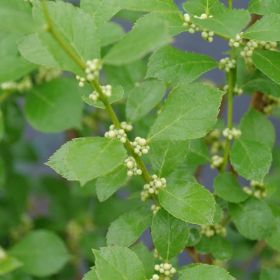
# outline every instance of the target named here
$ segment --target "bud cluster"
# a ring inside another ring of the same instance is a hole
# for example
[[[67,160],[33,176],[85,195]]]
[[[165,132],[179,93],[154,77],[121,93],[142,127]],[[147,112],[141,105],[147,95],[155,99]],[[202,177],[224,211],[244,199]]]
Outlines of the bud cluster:
[[[224,161],[223,157],[217,155],[213,155],[211,159],[211,165],[210,165],[212,169],[219,168],[223,165]]]
[[[219,62],[219,69],[223,70],[227,72],[231,71],[230,70],[235,68],[236,66],[236,60],[229,58],[231,57],[225,57],[227,58],[222,58]]]
[[[107,97],[111,97],[112,93],[112,86],[110,85],[104,85],[106,86],[101,86],[102,91],[105,96]],[[97,91],[93,91],[89,96],[90,99],[95,102],[98,101],[98,100],[100,96],[98,92]]]
[[[124,129],[123,128],[119,129],[115,128],[114,124],[109,127],[109,131],[106,132],[104,136],[107,138],[113,138],[117,139],[121,141],[121,143],[125,143],[127,139],[127,135]]]
[[[260,48],[258,49],[272,50],[276,50],[277,46],[277,42],[273,42],[259,41],[249,40],[246,44],[244,48],[241,52],[240,55],[244,58],[246,63],[248,64],[252,64],[252,56],[254,52],[255,49]]]
[[[137,136],[133,142],[131,142],[132,147],[133,145],[134,151],[137,155],[142,156],[143,154],[147,154],[149,152],[150,146],[148,144],[147,140],[143,138],[139,137],[138,138]]]
[[[269,95],[270,96],[265,95],[263,98],[265,104],[263,110],[264,113],[268,115],[270,115],[274,110],[275,109],[279,107],[280,107],[280,98]]]
[[[157,213],[160,209],[161,207],[155,204],[154,203],[151,207],[151,210],[154,215],[157,214]]]
[[[240,137],[242,133],[241,130],[234,128],[225,128],[223,131],[223,136],[229,140],[231,140],[236,139]]]
[[[17,82],[11,81],[5,82],[1,84],[0,85],[0,89],[2,89],[4,91],[14,91],[23,92],[28,90],[32,88],[32,82],[30,78],[28,77],[24,78],[21,81]]]
[[[166,186],[166,179],[164,178],[160,178],[156,175],[152,175],[152,180],[148,183],[144,185],[143,190],[141,193],[141,199],[142,201],[146,201],[150,196],[158,194],[160,190],[164,189]]]
[[[209,42],[213,42],[214,38],[214,34],[215,35],[213,31],[211,31],[204,29],[203,30],[193,23],[192,24],[191,17],[189,14],[185,13],[184,16],[184,24],[182,24],[188,28],[188,32],[193,34],[193,33],[202,31],[201,32],[201,35],[203,39],[207,40]],[[212,15],[208,15],[204,13],[199,16],[193,16],[196,18],[201,19],[205,19],[213,17]]]
[[[216,154],[220,151],[224,149],[225,143],[225,141],[223,141],[220,139],[221,135],[221,131],[220,130],[216,128],[207,135],[206,139],[206,143],[210,146],[210,150],[211,154]]]
[[[267,193],[264,185],[263,184],[256,181],[251,181],[250,186],[251,187],[244,187],[244,189],[243,189],[248,195],[253,196],[259,199],[262,199],[266,197],[267,195]]]
[[[85,77],[81,77],[77,75],[76,78],[79,82],[79,86],[82,87],[84,86],[86,81],[92,81],[99,77],[99,74],[102,68],[102,64],[100,60],[98,59],[92,59],[94,60],[89,60],[86,62]]]
[[[225,227],[219,224],[214,224],[212,225],[202,225],[201,228],[201,234],[207,237],[212,237],[216,235],[221,235],[219,236],[225,237],[227,232]]]
[[[237,48],[241,46],[244,42],[242,38],[243,32],[240,33],[235,36],[235,38],[230,39],[229,44],[230,48],[231,47]]]
[[[38,72],[35,77],[36,83],[41,84],[39,83],[48,82],[54,79],[59,77],[60,76],[62,72],[59,70],[54,68],[40,67],[38,70]]]
[[[234,87],[233,93],[239,96],[243,94],[243,89],[237,85]],[[228,84],[227,86],[226,84],[223,89],[226,93],[228,92],[229,88]]]
[[[128,157],[125,161],[125,165],[127,168],[127,174],[130,178],[131,177],[134,175],[142,175],[142,170],[137,167],[137,164],[134,158],[132,157]]]
[[[150,280],[161,280],[159,279],[166,280],[170,280],[175,275],[176,271],[176,270],[171,264],[167,263],[161,263],[163,264],[158,264],[153,268],[159,273],[154,274]]]

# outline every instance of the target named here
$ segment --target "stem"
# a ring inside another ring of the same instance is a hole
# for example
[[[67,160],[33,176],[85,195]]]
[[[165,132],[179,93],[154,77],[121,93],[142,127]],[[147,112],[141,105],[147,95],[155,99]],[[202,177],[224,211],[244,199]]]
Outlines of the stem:
[[[55,30],[55,26],[49,14],[48,8],[45,0],[41,0],[43,10],[45,18],[47,25],[46,31],[49,32],[58,43],[61,47],[76,64],[84,71],[86,68],[86,64],[80,57],[72,47],[64,40],[63,36]],[[100,94],[100,99],[104,105],[105,109],[110,117],[112,122],[116,128],[121,128],[121,124],[113,108],[109,102],[107,97],[105,96],[99,83],[96,79],[90,83],[93,89],[94,89]],[[134,150],[129,140],[128,139],[124,145],[126,149],[134,158],[138,166],[142,171],[142,176],[146,183],[151,181],[151,176],[146,166],[142,159],[138,155],[134,153]]]
[[[233,0],[228,0],[228,6],[231,10],[233,7]]]
[[[227,103],[228,101],[227,112],[227,128],[231,129],[233,125],[233,95],[235,83],[234,74],[233,70],[231,70],[227,75],[228,88]],[[226,139],[226,143],[224,153],[224,163],[222,168],[223,172],[226,168],[228,163],[229,154],[230,152],[231,140],[227,139]]]

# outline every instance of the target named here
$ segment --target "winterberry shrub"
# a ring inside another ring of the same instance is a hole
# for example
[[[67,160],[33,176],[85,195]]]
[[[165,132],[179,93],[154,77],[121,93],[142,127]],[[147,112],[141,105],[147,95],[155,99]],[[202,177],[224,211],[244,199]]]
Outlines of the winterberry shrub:
[[[247,9],[234,9],[235,0],[186,0],[180,8],[174,0],[83,0],[74,2],[42,0],[0,0],[0,201],[0,278],[4,280],[58,279],[109,280],[220,280],[243,279],[280,280],[280,149],[275,143],[276,135],[271,119],[280,120],[280,54],[278,44],[280,40],[280,0],[249,0]],[[222,38],[229,48],[217,60],[204,54],[188,52],[178,49],[174,41],[181,33],[190,33],[189,40],[200,34],[211,50]],[[224,84],[215,84],[202,76],[214,68],[224,74]],[[238,122],[235,116],[235,105],[249,101],[247,110]],[[55,138],[58,150],[51,154],[47,144]],[[203,175],[210,170],[214,177],[206,181]],[[47,139],[39,133],[51,134]]]

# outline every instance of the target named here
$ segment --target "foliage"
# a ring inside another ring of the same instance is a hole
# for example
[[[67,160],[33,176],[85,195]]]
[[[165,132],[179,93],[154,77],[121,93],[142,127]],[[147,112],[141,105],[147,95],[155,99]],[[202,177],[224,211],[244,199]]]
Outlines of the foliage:
[[[229,0],[227,5],[218,0],[186,0],[180,8],[173,0],[81,0],[78,5],[59,0],[0,0],[0,7],[0,202],[0,278],[4,280],[60,279],[107,280],[184,280],[279,279],[280,223],[279,192],[280,172],[280,152],[272,119],[280,120],[280,53],[277,41],[280,41],[280,6],[278,0],[250,0],[247,9],[234,9],[235,0]],[[200,33],[212,49],[218,36],[230,46],[220,61],[207,55],[180,50],[173,43],[178,35],[185,36],[191,40],[192,33]],[[242,94],[252,99],[240,121],[236,122],[234,100],[246,100]],[[226,80],[223,86],[206,80],[204,74],[214,69],[223,72]],[[214,178],[205,183],[202,173],[210,166],[214,171]]]

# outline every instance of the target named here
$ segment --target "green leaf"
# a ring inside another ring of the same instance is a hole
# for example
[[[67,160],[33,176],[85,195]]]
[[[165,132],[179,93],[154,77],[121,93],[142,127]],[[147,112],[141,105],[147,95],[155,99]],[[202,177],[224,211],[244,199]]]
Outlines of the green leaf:
[[[100,57],[100,42],[96,25],[91,15],[84,12],[80,9],[75,7],[71,4],[62,2],[48,2],[49,13],[55,25],[56,30],[63,38],[66,43],[71,46],[72,50],[84,61]],[[50,33],[43,31],[26,36],[19,45],[19,49],[23,57],[29,61],[35,64],[56,68],[73,72],[77,74],[83,74],[80,68],[65,52]],[[46,24],[40,3],[35,5],[34,12],[35,21],[43,27]]]
[[[69,255],[65,246],[62,240],[57,236],[51,232],[44,230],[38,230],[31,233],[13,247],[10,252],[12,256],[16,257],[23,265],[23,270],[28,273],[34,276],[39,277],[43,277],[51,275],[56,273],[62,269],[69,259]]]
[[[179,280],[191,279],[194,280],[232,280],[236,279],[234,278],[223,268],[212,265],[200,264],[194,264],[196,265],[191,265],[185,268],[181,271],[180,272]]]
[[[153,243],[158,252],[163,259],[168,260],[178,255],[185,247],[188,237],[189,230],[187,224],[173,217],[163,209],[154,215],[152,224],[151,231]]]
[[[227,38],[235,38],[236,34],[240,33],[246,26],[250,20],[250,15],[248,11],[244,10],[229,9],[225,9],[224,11],[219,13],[211,18],[204,19],[192,18],[192,22],[201,28],[209,30],[214,32],[214,33]]]
[[[83,106],[81,97],[82,96],[78,93],[82,91],[74,80],[64,78],[55,80],[33,87],[27,96],[25,107],[25,113],[28,120],[33,127],[38,130],[44,132],[58,132],[75,127],[79,127],[82,115]]]
[[[132,30],[126,34],[126,36],[117,43],[109,52],[104,58],[104,61],[106,64],[119,65],[130,63],[134,61],[143,57],[154,50],[162,46],[171,42],[171,37],[168,33],[167,24],[156,16],[152,14],[148,14],[148,15],[141,17],[135,24]]]
[[[102,47],[110,45],[120,40],[125,34],[125,33],[121,26],[115,23],[111,22],[106,22],[100,27],[99,32],[100,36],[101,44]]]
[[[163,190],[159,193],[159,200],[162,207],[175,217],[186,222],[194,224],[210,224],[213,222],[215,210],[215,201],[212,195],[209,191],[199,184],[195,182],[191,181],[186,182],[185,180],[181,180],[181,182],[173,182],[171,185],[167,184],[167,188]]]
[[[162,13],[169,12],[177,12],[178,10],[175,4],[172,0],[149,0],[151,1],[141,0],[136,1],[134,0],[119,0],[120,6],[124,9],[137,11],[148,12],[164,12]]]
[[[162,82],[154,80],[147,80],[133,88],[133,89],[129,91],[128,96],[126,107],[126,115],[128,119],[132,122],[134,122],[140,119],[150,112],[163,98],[165,94],[165,86]]]
[[[110,225],[107,235],[107,245],[116,245],[128,247],[134,243],[143,233],[146,229],[150,226],[152,217],[151,210],[144,207],[142,207],[135,210],[126,213],[122,215]]]
[[[234,223],[241,234],[245,237],[251,240],[261,240],[267,238],[271,233],[274,227],[275,220],[271,210],[267,204],[263,201],[252,198],[248,200],[243,203],[237,205],[237,204],[230,205],[230,214]]]
[[[112,93],[111,97],[108,98],[109,103],[111,104],[121,100],[122,99],[124,95],[124,91],[122,87],[120,86],[115,86],[113,87],[112,88]],[[89,96],[91,93],[91,91],[84,91],[82,98],[83,98],[84,102],[90,105],[98,108],[105,109],[105,108],[104,104],[100,101],[94,102],[91,98],[90,100]]]
[[[214,15],[218,14],[222,12],[226,9],[224,5],[218,0],[188,0],[183,6],[186,11],[191,14],[199,16],[204,13],[209,13],[210,15]]]
[[[29,4],[28,3],[24,3],[24,1],[12,0],[1,0],[0,11],[0,16],[1,20],[0,25],[0,31],[14,32],[19,33],[28,33],[32,32],[35,28],[34,23],[32,17],[32,10]]]
[[[280,15],[278,14],[270,14],[266,16],[265,16],[259,20],[253,25],[247,29],[243,36],[248,39],[262,41],[280,41],[280,35],[279,31],[280,27]]]
[[[4,111],[0,110],[0,143],[1,141],[4,137],[5,132],[4,121],[4,117],[3,112]]]
[[[154,256],[153,251],[151,251],[141,242],[139,242],[133,246],[132,249],[137,255],[142,262],[143,263],[146,274],[147,280],[154,272],[155,259]]]
[[[96,272],[99,279],[106,280],[126,280],[130,279],[137,280],[141,280],[145,279],[145,274],[143,266],[136,254],[131,250],[127,248],[123,247],[114,246],[112,247],[106,247],[102,248],[98,251],[94,249],[94,253],[96,260],[95,262],[96,266]]]
[[[167,176],[175,170],[185,159],[189,151],[189,145],[188,141],[159,141],[151,143],[151,148],[149,154],[149,158],[151,162],[153,169],[157,171],[160,176]]]
[[[195,84],[178,86],[173,92],[171,92],[157,119],[152,127],[149,135],[150,141],[161,140],[188,140],[203,137],[213,127],[216,122],[222,96],[222,92],[212,87],[197,83]]]
[[[1,255],[0,262],[0,276],[3,275],[7,274],[17,269],[22,266],[22,263],[17,260],[16,258],[10,256],[6,256],[2,257]],[[2,250],[0,246],[0,253],[2,253],[1,250]]]
[[[0,83],[16,80],[26,75],[33,70],[35,66],[24,60],[19,54],[17,48],[17,42],[19,38],[19,34],[0,32],[0,57],[1,61],[0,68]],[[0,12],[1,14],[1,7]]]
[[[125,160],[126,156],[126,152],[122,144],[118,141],[100,137],[85,137],[83,138],[78,138],[68,142],[61,147],[55,154],[51,156],[47,164],[49,166],[62,176],[71,181],[80,181],[82,185],[95,178],[103,176],[111,172]]]
[[[274,143],[275,139],[275,134],[274,129],[271,123],[265,116],[255,110],[251,110],[247,113],[246,113],[242,119],[240,129],[241,127],[242,134],[240,138],[235,142],[231,150],[231,161],[235,169],[238,173],[244,177],[249,180],[263,181],[264,177],[268,173],[272,160],[272,147]]]
[[[99,280],[97,276],[96,272],[93,268],[91,271],[85,274],[82,280]]]
[[[263,73],[272,80],[278,84],[280,84],[280,53],[278,52],[272,51],[268,51],[258,50],[260,51],[255,51],[253,55],[253,61],[256,67]]]
[[[276,224],[274,229],[272,230],[271,234],[266,240],[269,246],[275,250],[280,251],[280,242],[279,238],[280,234],[280,220],[279,216],[276,220],[275,218],[275,224]]]
[[[176,85],[182,83],[192,82],[193,81],[206,72],[216,67],[217,65],[216,61],[208,56],[194,53],[190,53],[182,51],[170,46],[168,46],[160,49],[151,56],[149,60],[148,67],[147,77],[151,77],[160,79],[169,84]]]
[[[126,168],[123,163],[110,173],[105,175],[105,176],[98,178],[96,182],[96,191],[98,199],[103,202],[104,201],[111,197],[115,192],[126,184],[128,180],[127,173],[127,168]]]
[[[215,194],[217,195],[226,201],[233,203],[238,203],[242,202],[248,198],[248,196],[242,189],[236,177],[227,171],[226,173],[220,173],[215,179],[214,184]]]
[[[280,269],[275,268],[272,268],[268,269],[264,269],[261,271],[260,280],[278,280],[280,271]]]
[[[252,13],[263,15],[268,14],[276,13],[280,14],[280,2],[277,0],[250,0],[249,5],[249,11]]]

